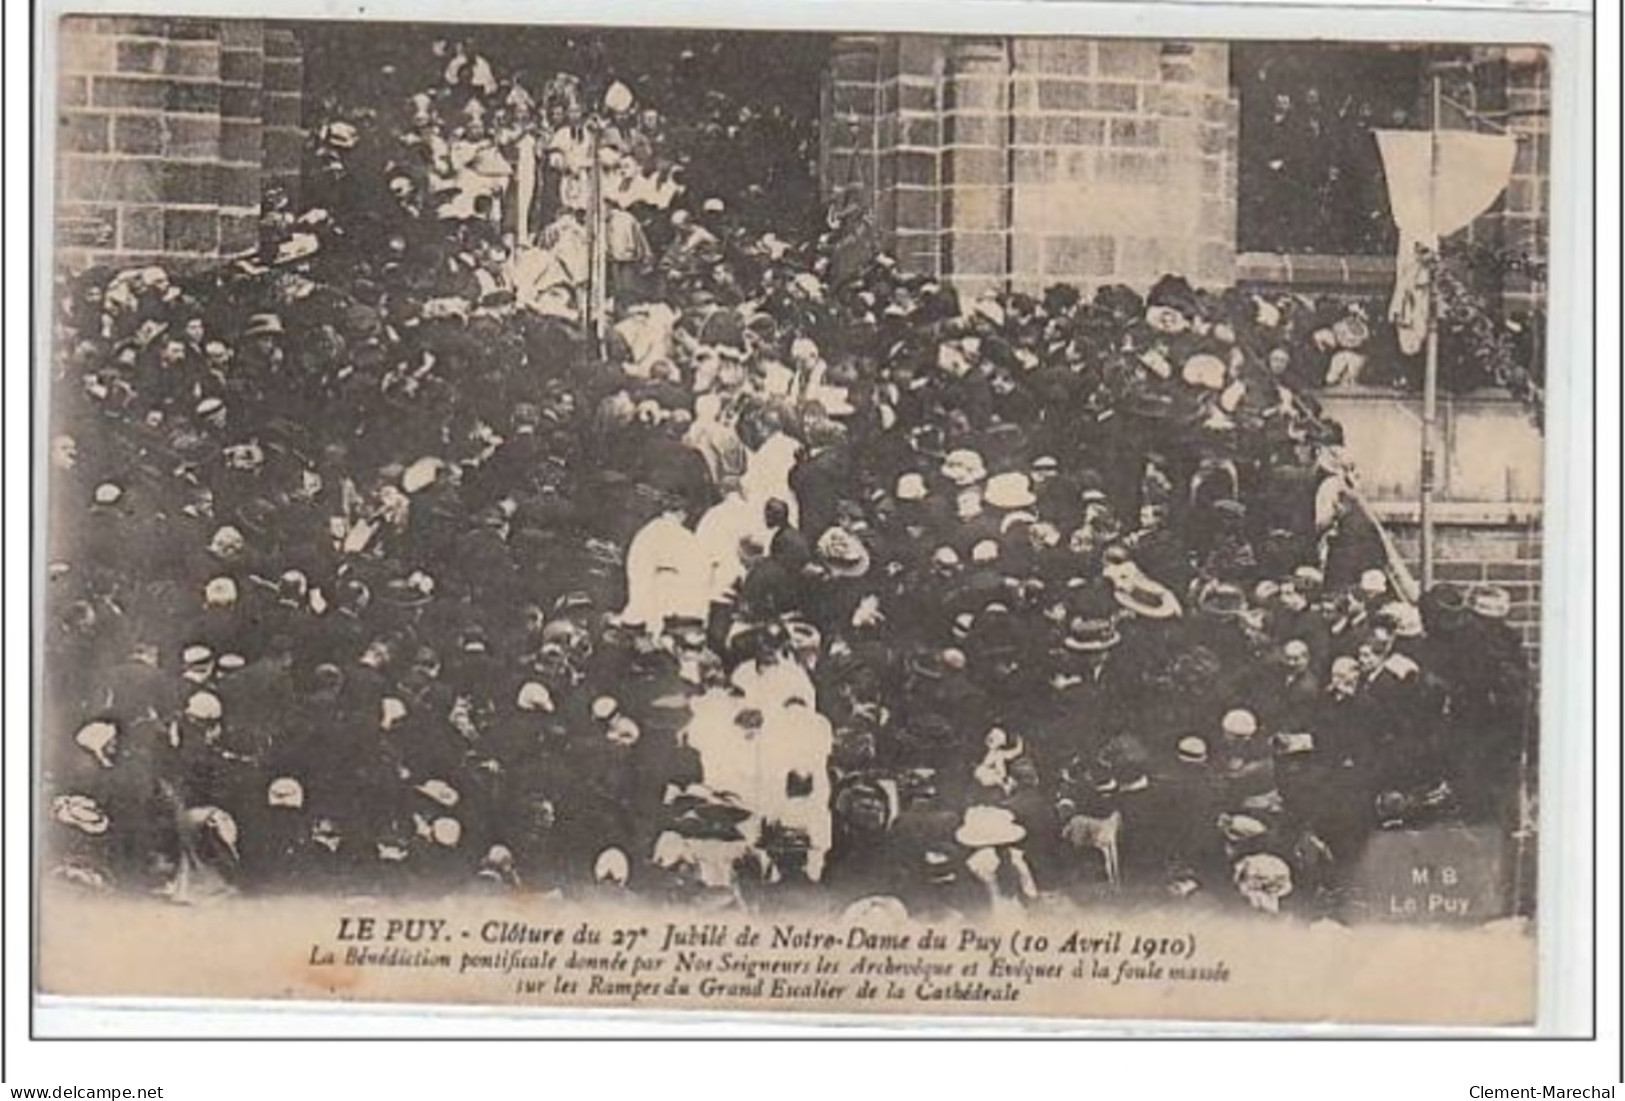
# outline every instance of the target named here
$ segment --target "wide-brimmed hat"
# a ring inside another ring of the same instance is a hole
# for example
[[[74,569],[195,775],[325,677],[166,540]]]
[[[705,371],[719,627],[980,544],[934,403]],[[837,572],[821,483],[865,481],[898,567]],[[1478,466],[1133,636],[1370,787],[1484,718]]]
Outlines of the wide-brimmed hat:
[[[978,452],[968,449],[957,449],[947,455],[942,465],[941,474],[955,485],[964,488],[987,480],[988,474],[983,458]]]
[[[1177,598],[1170,589],[1149,579],[1142,574],[1136,574],[1121,582],[1113,581],[1114,597],[1122,608],[1142,618],[1156,620],[1178,618],[1181,614],[1181,607]]]
[[[1063,641],[1064,648],[1070,651],[1083,653],[1107,651],[1121,643],[1121,637],[1112,621],[1105,619],[1093,619],[1079,618],[1072,621],[1067,637]]]
[[[896,484],[895,495],[898,501],[917,501],[924,500],[928,495],[928,488],[924,476],[918,473],[906,473],[900,476]]]
[[[1264,836],[1268,833],[1268,825],[1251,815],[1231,814],[1226,813],[1219,816],[1218,827],[1227,839],[1233,841],[1251,840]]]
[[[860,538],[846,529],[838,526],[829,528],[819,539],[816,548],[819,557],[832,576],[840,578],[856,578],[864,576],[869,570],[871,563],[870,553]]]
[[[1226,712],[1221,721],[1221,728],[1225,736],[1244,739],[1253,737],[1259,729],[1259,723],[1254,713],[1246,709],[1236,708]]]
[[[1384,605],[1379,611],[1379,617],[1391,626],[1396,638],[1418,638],[1423,636],[1425,632],[1423,620],[1420,610],[1417,606],[1403,601],[1395,601]]]
[[[79,747],[92,755],[103,768],[110,768],[113,763],[107,755],[107,751],[117,739],[118,731],[114,723],[104,720],[97,720],[86,724],[77,731],[74,740]]]
[[[460,800],[460,795],[458,791],[445,781],[440,779],[430,779],[416,786],[415,790],[439,805],[448,808],[456,806]]]
[[[1224,388],[1228,372],[1225,362],[1217,356],[1206,353],[1199,353],[1188,358],[1182,367],[1181,378],[1188,385],[1217,391]]]
[[[961,823],[955,831],[954,838],[957,843],[967,848],[983,848],[1017,844],[1026,837],[1027,831],[1016,819],[1013,813],[1007,808],[988,805],[974,805],[966,809]]]
[[[991,506],[1006,510],[1023,509],[1032,506],[1037,500],[1032,490],[1030,477],[1026,474],[1016,472],[997,475],[989,479],[984,491],[984,499]]]
[[[1245,593],[1237,586],[1226,584],[1216,584],[1207,588],[1198,599],[1198,607],[1205,614],[1216,616],[1243,616],[1250,610]]]
[[[90,835],[99,835],[107,832],[111,821],[94,799],[84,795],[73,794],[57,796],[52,802],[52,817],[56,821]]]
[[[1189,317],[1194,317],[1199,311],[1198,299],[1195,291],[1186,278],[1165,273],[1151,288],[1145,301],[1147,308],[1164,308],[1175,309]]]
[[[1205,740],[1196,736],[1187,736],[1179,740],[1176,747],[1176,754],[1179,760],[1189,763],[1206,763],[1208,759],[1208,747]]]
[[[1511,609],[1511,597],[1507,590],[1499,586],[1490,585],[1477,588],[1472,592],[1470,605],[1472,612],[1489,619],[1502,620],[1509,616]]]
[[[279,315],[268,313],[251,315],[241,335],[244,339],[266,335],[285,335],[286,331]]]

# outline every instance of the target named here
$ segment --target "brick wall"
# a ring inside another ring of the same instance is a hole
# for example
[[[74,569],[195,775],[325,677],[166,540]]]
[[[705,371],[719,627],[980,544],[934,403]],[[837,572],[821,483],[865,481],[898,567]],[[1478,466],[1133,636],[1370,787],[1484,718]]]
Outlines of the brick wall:
[[[1542,264],[1547,259],[1551,144],[1550,131],[1550,57],[1545,50],[1533,48],[1506,50],[1506,123],[1520,139],[1512,179],[1499,211],[1501,241],[1505,247],[1525,250]],[[1510,308],[1526,308],[1543,300],[1545,288],[1518,276],[1508,280],[1503,290]]]
[[[868,209],[882,243],[906,268],[945,276],[967,292],[1004,284],[1030,291],[1064,280],[1088,288],[1116,281],[1144,287],[1166,271],[1183,271],[1196,282],[1220,287],[1234,278],[1237,114],[1229,86],[1227,46],[1204,44],[1066,38],[1016,39],[910,36],[846,36],[835,41],[825,102],[824,180],[827,198]]]
[[[1512,597],[1512,611],[1509,620],[1519,630],[1529,651],[1538,656],[1540,641],[1540,609],[1542,566],[1542,534],[1538,519],[1523,523],[1481,523],[1463,524],[1441,523],[1435,525],[1435,581],[1469,587],[1489,583],[1505,588]],[[1416,524],[1390,520],[1387,525],[1402,556],[1419,576],[1419,531]]]
[[[281,188],[297,208],[304,135],[302,127],[302,106],[303,62],[298,42],[293,32],[285,29],[267,28],[264,33],[262,98],[264,155],[263,160],[265,186]]]
[[[98,262],[129,264],[158,261],[175,267],[204,266],[255,248],[265,154],[261,88],[264,77],[265,34],[259,21],[142,17],[66,17],[61,21],[57,142],[57,237],[59,262],[71,269]],[[291,110],[284,106],[276,118],[297,120],[297,81]]]

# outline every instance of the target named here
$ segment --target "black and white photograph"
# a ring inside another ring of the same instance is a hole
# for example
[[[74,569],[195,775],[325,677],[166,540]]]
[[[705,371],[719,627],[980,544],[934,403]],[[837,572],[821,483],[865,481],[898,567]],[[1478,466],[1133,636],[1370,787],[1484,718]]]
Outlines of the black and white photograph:
[[[1527,1024],[1535,1012],[1541,788],[1541,687],[1553,50],[1498,43],[901,33],[282,19],[68,14],[56,21],[44,414],[37,871],[42,994],[378,999],[658,1009]]]

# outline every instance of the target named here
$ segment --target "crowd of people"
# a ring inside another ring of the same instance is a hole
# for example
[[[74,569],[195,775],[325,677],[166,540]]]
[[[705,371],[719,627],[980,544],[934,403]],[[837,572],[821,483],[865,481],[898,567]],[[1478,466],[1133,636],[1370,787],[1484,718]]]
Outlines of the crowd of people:
[[[1491,586],[1418,592],[1359,498],[1357,479],[1308,389],[1362,348],[1378,321],[1297,298],[1202,291],[1168,275],[1143,297],[1127,287],[968,296],[879,255],[850,278],[831,275],[832,235],[787,240],[736,212],[740,196],[694,192],[659,151],[659,110],[630,85],[555,78],[533,97],[466,44],[445,44],[390,126],[334,119],[314,129],[306,202],[269,201],[260,256],[207,274],[94,270],[63,279],[53,360],[44,751],[52,876],[91,891],[157,892],[182,903],[241,893],[528,893],[756,910],[888,899],[914,916],[980,915],[1101,899],[1339,917],[1358,909],[1360,854],[1376,831],[1463,822],[1513,828],[1533,688],[1506,592]],[[555,151],[577,122],[594,126],[605,173],[653,189],[614,207],[603,332],[586,316],[591,272],[568,258],[593,209],[578,199],[582,162],[542,154],[524,202],[501,130],[536,121],[535,147]]]

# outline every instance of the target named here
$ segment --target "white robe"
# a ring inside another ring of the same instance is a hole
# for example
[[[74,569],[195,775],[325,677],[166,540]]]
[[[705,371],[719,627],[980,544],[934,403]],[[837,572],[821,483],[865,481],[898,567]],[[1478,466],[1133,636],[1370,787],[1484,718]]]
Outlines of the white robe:
[[[792,699],[801,699],[810,707],[816,707],[816,689],[808,672],[802,665],[792,659],[783,659],[763,668],[752,662],[746,662],[737,668],[731,678],[732,684],[744,695],[747,705],[767,712],[780,710]]]
[[[705,619],[708,609],[706,579],[693,533],[678,519],[670,516],[659,516],[645,524],[633,539],[628,549],[626,563],[627,603],[621,614],[622,623],[644,626],[652,632],[659,632],[668,617]]]
[[[744,576],[745,568],[739,554],[740,543],[746,536],[757,535],[766,546],[767,530],[759,510],[739,494],[733,493],[708,510],[697,525],[695,536],[706,571],[706,584],[711,601],[720,601],[727,597],[736,583]]]
[[[786,708],[767,718],[764,772],[757,796],[761,803],[756,808],[765,820],[776,821],[786,827],[805,831],[810,841],[808,871],[813,880],[820,878],[825,855],[832,844],[833,830],[828,762],[834,747],[833,729],[828,719],[810,708]],[[807,794],[792,796],[787,789],[792,773],[812,778],[811,787]]]
[[[746,496],[759,510],[769,499],[777,498],[786,502],[789,507],[789,518],[791,526],[799,526],[799,503],[789,484],[789,477],[802,448],[800,442],[782,432],[775,432],[750,457],[741,483]]]

